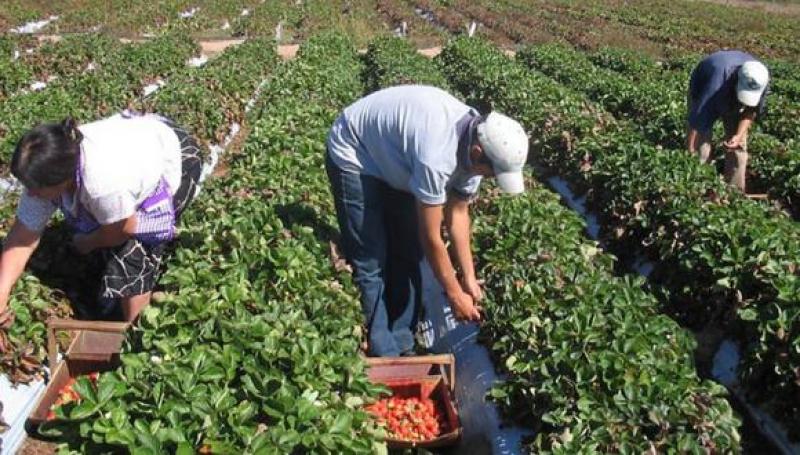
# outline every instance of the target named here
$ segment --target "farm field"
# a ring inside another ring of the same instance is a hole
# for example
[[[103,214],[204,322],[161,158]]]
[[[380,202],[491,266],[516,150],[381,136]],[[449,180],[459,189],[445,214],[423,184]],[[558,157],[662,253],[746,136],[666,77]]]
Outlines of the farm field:
[[[201,192],[182,218],[153,301],[125,337],[118,368],[74,384],[80,399],[58,407],[18,453],[36,453],[33,441],[63,453],[386,453],[386,429],[365,409],[386,391],[369,380],[362,350],[365,337],[357,286],[337,250],[338,226],[325,170],[325,137],[341,109],[368,93],[394,85],[414,83],[441,87],[483,113],[496,109],[519,120],[531,139],[524,195],[510,199],[487,181],[471,208],[476,269],[484,284],[486,318],[478,335],[502,380],[485,397],[506,423],[531,431],[511,453],[798,453],[800,449],[800,70],[800,3],[786,2],[499,0],[260,0],[66,1],[9,0],[0,2],[0,156],[4,187],[0,201],[0,235],[8,234],[20,195],[9,175],[10,157],[21,135],[38,122],[72,117],[86,123],[125,110],[160,113],[189,128],[199,141],[205,165]],[[768,115],[751,132],[748,192],[765,195],[754,199],[724,184],[718,166],[701,164],[685,151],[688,75],[704,53],[726,47],[742,48],[764,59],[772,74]],[[0,374],[13,384],[36,384],[47,376],[48,318],[86,318],[95,290],[90,270],[68,246],[71,233],[59,218],[47,231],[10,299],[15,321],[0,328]],[[724,382],[715,374],[720,345],[734,346],[739,358]],[[753,418],[752,408],[770,417],[773,435]],[[5,455],[2,404],[10,399],[0,395],[0,447]],[[285,45],[300,46],[291,59],[282,54]],[[65,348],[71,340],[62,333],[57,342]]]

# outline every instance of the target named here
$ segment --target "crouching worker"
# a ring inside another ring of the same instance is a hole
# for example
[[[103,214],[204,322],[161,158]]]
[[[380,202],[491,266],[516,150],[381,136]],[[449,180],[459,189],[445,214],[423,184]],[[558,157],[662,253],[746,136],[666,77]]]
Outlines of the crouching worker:
[[[688,133],[687,142],[690,153],[697,153],[702,163],[712,161],[712,127],[717,119],[722,119],[725,133],[723,144],[726,150],[724,175],[727,182],[744,192],[746,184],[746,170],[748,159],[747,142],[748,132],[753,122],[765,112],[765,101],[768,91],[769,73],[764,65],[749,54],[739,51],[732,50],[715,52],[701,61],[691,74],[689,93]]]
[[[0,315],[0,319],[9,319],[11,315],[7,308],[11,291],[37,246],[44,228],[58,208],[73,231],[72,245],[81,255],[95,255],[103,264],[99,298],[121,306],[121,313],[125,320],[132,321],[149,302],[160,270],[161,261],[167,244],[175,235],[176,222],[196,193],[202,165],[196,141],[168,119],[155,115],[138,115],[123,114],[80,126],[70,119],[58,124],[42,124],[27,132],[18,142],[11,161],[11,172],[24,186],[15,221],[4,243],[0,264]]]
[[[421,261],[425,256],[442,287],[457,319],[479,322],[482,291],[475,273],[471,251],[469,203],[476,195],[482,177],[496,176],[501,191],[513,194],[524,192],[522,168],[527,158],[528,137],[520,124],[498,112],[484,116],[444,91],[428,86],[409,85],[385,89],[368,95],[345,109],[335,122],[328,136],[326,167],[334,198],[344,254],[354,269],[355,280],[360,289],[362,308],[368,329],[369,353],[375,356],[395,356],[413,354],[415,329],[421,302]],[[451,250],[449,255],[442,233],[443,225],[448,232]]]

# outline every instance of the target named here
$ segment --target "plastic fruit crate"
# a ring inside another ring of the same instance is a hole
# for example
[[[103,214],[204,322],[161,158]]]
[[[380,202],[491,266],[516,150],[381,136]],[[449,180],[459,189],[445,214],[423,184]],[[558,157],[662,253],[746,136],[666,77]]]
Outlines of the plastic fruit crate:
[[[446,423],[442,433],[434,439],[419,441],[413,441],[389,438],[385,441],[390,449],[446,447],[457,443],[461,436],[462,430],[454,396],[455,380],[455,360],[453,354],[406,357],[375,357],[366,359],[368,376],[371,381],[385,385],[392,391],[392,396],[407,398],[431,399],[444,415]]]

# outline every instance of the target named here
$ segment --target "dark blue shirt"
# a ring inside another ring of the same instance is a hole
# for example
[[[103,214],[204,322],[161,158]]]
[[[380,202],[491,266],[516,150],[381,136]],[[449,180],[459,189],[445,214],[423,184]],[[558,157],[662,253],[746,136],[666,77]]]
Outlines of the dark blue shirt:
[[[739,69],[744,62],[757,60],[751,55],[740,50],[717,51],[703,59],[693,71],[690,80],[690,92],[691,104],[688,121],[691,128],[704,132],[710,131],[715,121],[722,116],[738,111],[741,107],[736,95],[737,75]],[[765,112],[765,101],[768,90],[765,90],[756,108],[759,116]]]

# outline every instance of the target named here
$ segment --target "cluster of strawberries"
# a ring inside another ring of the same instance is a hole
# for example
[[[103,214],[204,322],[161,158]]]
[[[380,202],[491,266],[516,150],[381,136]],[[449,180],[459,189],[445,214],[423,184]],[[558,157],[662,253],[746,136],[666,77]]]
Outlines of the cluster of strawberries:
[[[446,427],[446,419],[434,402],[430,399],[390,397],[383,399],[365,408],[378,418],[378,422],[385,425],[393,439],[408,441],[425,441],[433,439],[442,434]]]
[[[47,420],[53,420],[56,418],[55,409],[68,403],[75,402],[79,402],[81,399],[81,395],[72,388],[76,382],[76,378],[70,378],[67,383],[59,392],[58,398],[56,399],[47,415]],[[92,372],[86,376],[91,380],[93,384],[96,384],[99,374],[98,372]]]

